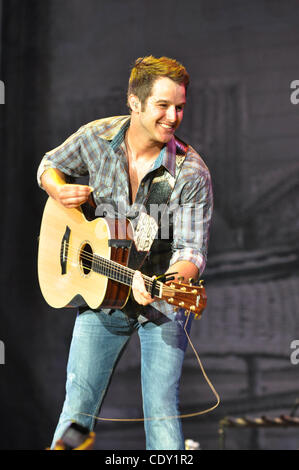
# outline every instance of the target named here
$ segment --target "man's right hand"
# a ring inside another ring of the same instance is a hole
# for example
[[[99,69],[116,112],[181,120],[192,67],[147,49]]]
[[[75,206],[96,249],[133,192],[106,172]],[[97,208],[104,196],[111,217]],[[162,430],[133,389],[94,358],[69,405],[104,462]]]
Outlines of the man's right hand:
[[[89,196],[93,189],[90,186],[77,184],[63,184],[57,188],[56,195],[55,199],[59,202],[64,206],[68,208],[74,208],[79,206],[84,203],[88,200]]]
[[[87,185],[75,184],[67,184],[65,180],[65,175],[59,170],[54,168],[50,168],[45,170],[41,177],[41,183],[43,188],[47,191],[48,195],[52,197],[57,201],[67,208],[74,208],[79,206],[87,201],[93,188]]]

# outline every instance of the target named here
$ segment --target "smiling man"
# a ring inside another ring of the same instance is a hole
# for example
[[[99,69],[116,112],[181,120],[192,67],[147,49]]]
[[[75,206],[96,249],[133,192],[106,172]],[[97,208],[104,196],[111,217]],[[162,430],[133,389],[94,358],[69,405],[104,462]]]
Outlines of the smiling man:
[[[205,268],[213,200],[209,169],[195,150],[174,136],[183,118],[189,76],[184,66],[171,58],[147,56],[136,60],[131,72],[127,94],[130,115],[99,119],[83,126],[60,146],[45,155],[38,170],[38,183],[53,198],[68,209],[80,206],[92,196],[95,206],[100,207],[105,203],[118,207],[144,206],[149,212],[153,204],[183,209],[183,217],[168,218],[170,229],[168,238],[159,237],[159,231],[149,240],[146,225],[150,217],[135,217],[132,222],[140,239],[151,245],[150,253],[140,271],[149,275],[174,272],[176,278],[183,277],[187,282],[191,278],[197,280]],[[183,308],[175,311],[172,305],[154,296],[147,290],[141,273],[137,271],[134,276],[131,297],[123,309],[93,310],[87,307],[80,307],[76,319],[69,358],[65,402],[53,440],[52,447],[73,420],[92,430],[117,361],[133,332],[138,331],[141,348],[141,371],[143,406],[147,449],[184,449],[184,441],[179,414],[179,384],[187,340],[184,330],[185,317]],[[70,178],[89,175],[89,185],[76,184]],[[136,236],[134,240],[137,250],[142,251]]]
[[[186,103],[186,90],[185,85],[177,83],[167,77],[157,78],[151,89],[151,95],[147,98],[145,103],[139,99],[137,95],[131,93],[128,98],[130,106],[133,112],[132,115],[131,125],[128,131],[128,135],[140,134],[143,138],[144,144],[153,150],[156,146],[160,150],[172,137],[182,121],[185,103]]]

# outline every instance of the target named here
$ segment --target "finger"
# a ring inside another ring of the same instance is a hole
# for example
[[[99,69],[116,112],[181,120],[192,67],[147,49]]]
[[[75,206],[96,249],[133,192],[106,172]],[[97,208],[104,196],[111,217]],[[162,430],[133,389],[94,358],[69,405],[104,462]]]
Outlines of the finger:
[[[79,185],[67,184],[62,186],[59,193],[59,199],[65,206],[70,208],[78,206],[82,204],[88,200],[92,188],[88,186],[84,185]]]
[[[143,305],[147,304],[153,300],[151,296],[148,292],[145,287],[145,284],[142,276],[140,272],[136,271],[133,277],[132,288],[134,297],[137,302]]]
[[[69,195],[79,196],[82,195],[88,195],[92,192],[93,188],[89,186],[85,185],[79,185],[67,184],[63,186],[61,190],[62,194]]]
[[[86,198],[82,199],[83,198],[66,198],[68,199],[63,199],[61,200],[62,204],[68,208],[75,208],[81,205],[86,202]]]
[[[136,271],[133,277],[133,280],[132,287],[139,291],[139,292],[144,294],[147,292],[145,286],[143,278],[140,272],[138,271]]]
[[[79,205],[87,201],[88,197],[86,196],[64,196],[60,198],[60,199],[63,204],[70,205]]]

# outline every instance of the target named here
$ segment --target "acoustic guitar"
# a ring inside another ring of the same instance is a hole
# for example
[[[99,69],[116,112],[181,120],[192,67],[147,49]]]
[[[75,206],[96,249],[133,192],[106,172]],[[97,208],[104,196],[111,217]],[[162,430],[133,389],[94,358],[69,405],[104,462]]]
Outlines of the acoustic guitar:
[[[134,242],[134,231],[129,218],[117,219],[105,217],[99,217],[89,221],[81,208],[68,209],[49,196],[44,209],[39,236],[38,257],[38,278],[42,294],[46,302],[54,308],[73,307],[88,305],[91,309],[104,308],[123,308],[129,299],[135,270],[129,267],[130,251]],[[199,318],[206,305],[207,299],[204,285],[185,284],[180,281],[175,282],[164,277],[164,282],[156,277],[152,278],[143,274],[146,289],[156,298],[192,313]]]

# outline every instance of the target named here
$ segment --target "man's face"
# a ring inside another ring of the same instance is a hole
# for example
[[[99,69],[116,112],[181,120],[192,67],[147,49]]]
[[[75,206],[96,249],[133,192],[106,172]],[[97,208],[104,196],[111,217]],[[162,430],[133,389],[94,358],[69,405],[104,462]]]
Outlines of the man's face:
[[[183,117],[184,108],[186,101],[186,91],[184,85],[175,83],[174,80],[164,77],[155,80],[151,94],[148,98],[142,111],[140,106],[139,123],[141,132],[154,143],[165,144],[170,141],[181,122]]]

